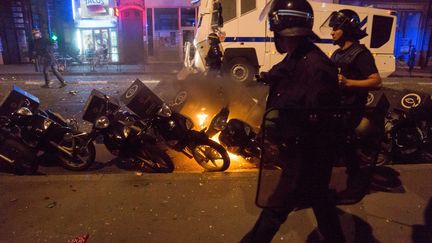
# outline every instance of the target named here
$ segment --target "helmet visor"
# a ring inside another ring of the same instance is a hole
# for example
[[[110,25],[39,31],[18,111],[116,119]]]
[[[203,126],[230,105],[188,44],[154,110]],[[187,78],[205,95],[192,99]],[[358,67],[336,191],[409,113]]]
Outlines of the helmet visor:
[[[335,11],[333,12],[332,12],[319,28],[320,34],[323,36],[329,36],[333,30],[340,29],[344,24],[347,20],[347,19],[342,13]]]
[[[262,10],[260,14],[258,19],[259,21],[260,22],[266,19],[269,14],[272,5],[274,0],[269,0],[268,2]]]

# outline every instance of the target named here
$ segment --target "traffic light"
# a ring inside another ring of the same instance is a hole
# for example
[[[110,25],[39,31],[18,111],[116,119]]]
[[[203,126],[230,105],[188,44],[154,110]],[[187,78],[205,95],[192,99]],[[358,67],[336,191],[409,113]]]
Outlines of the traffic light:
[[[115,17],[119,17],[119,11],[118,7],[114,7],[114,15]]]
[[[56,34],[52,34],[51,39],[52,41],[56,42],[58,40],[58,36]]]

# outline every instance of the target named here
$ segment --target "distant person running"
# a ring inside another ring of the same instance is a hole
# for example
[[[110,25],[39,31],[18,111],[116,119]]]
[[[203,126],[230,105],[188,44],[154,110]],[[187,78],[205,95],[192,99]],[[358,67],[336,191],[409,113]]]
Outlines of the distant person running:
[[[62,76],[58,70],[56,65],[52,47],[50,41],[47,39],[42,37],[41,31],[37,29],[33,29],[32,32],[34,40],[34,51],[33,49],[34,54],[43,65],[43,69],[45,84],[41,87],[46,88],[51,88],[51,83],[48,72],[48,68],[51,68],[51,70],[57,78],[61,84],[60,83],[60,88],[67,86]]]

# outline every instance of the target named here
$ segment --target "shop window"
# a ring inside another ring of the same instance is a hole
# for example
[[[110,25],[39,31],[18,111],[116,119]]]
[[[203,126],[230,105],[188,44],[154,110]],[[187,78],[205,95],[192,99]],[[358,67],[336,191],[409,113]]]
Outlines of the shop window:
[[[178,9],[176,8],[158,8],[160,9],[155,8],[154,11],[155,30],[177,30],[178,28]]]
[[[236,18],[237,9],[236,5],[236,1],[230,0],[221,0],[222,7],[223,9],[222,14],[224,22],[227,22],[235,18]]]
[[[256,0],[241,0],[241,13],[242,15],[251,11],[252,9],[253,11],[256,7]]]
[[[370,47],[373,48],[378,48],[382,46],[388,42],[390,38],[392,27],[393,22],[393,18],[389,17],[374,15],[373,18],[372,26],[371,41]]]
[[[182,8],[181,11],[181,26],[186,27],[191,27],[195,26],[195,9],[193,8]]]

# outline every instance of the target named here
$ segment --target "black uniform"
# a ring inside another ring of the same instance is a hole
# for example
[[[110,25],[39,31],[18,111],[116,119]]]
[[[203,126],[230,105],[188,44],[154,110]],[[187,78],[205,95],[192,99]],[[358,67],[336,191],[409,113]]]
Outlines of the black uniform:
[[[54,56],[53,49],[49,40],[44,38],[34,39],[34,51],[39,60],[43,65],[43,71],[46,85],[48,86],[50,81],[49,79],[48,68],[51,68],[51,70],[60,82],[62,85],[66,83],[65,82],[62,76],[57,69]]]
[[[330,181],[333,159],[332,147],[327,145],[323,139],[323,143],[317,142],[314,150],[307,147],[279,153],[279,159],[287,163],[295,163],[299,165],[298,178],[294,180],[287,178],[288,183],[295,182],[294,190],[287,190],[291,185],[284,182],[283,176],[269,200],[275,198],[282,199],[284,203],[284,208],[264,208],[253,229],[243,238],[240,242],[270,242],[282,223],[284,223],[291,211],[300,207],[312,207],[320,230],[328,242],[344,242],[344,237],[340,225],[336,210],[335,202],[332,198],[328,186]],[[267,82],[270,86],[267,109],[300,108],[313,108],[336,107],[340,102],[337,74],[337,70],[329,58],[315,45],[305,40],[291,55],[286,56],[283,61],[274,66],[269,72],[264,74],[263,80]]]
[[[336,64],[337,67],[341,69],[341,74],[348,79],[357,80],[363,80],[368,78],[372,74],[378,72],[374,59],[371,53],[365,46],[358,43],[359,42],[354,42],[348,49],[344,50],[341,48],[335,51],[331,57],[332,61]],[[363,108],[367,102],[368,89],[364,88],[344,88],[342,95],[342,104],[352,106],[358,108]]]
[[[206,63],[209,67],[209,75],[213,77],[214,76],[218,75],[220,72],[221,67],[222,63],[222,53],[219,46],[219,42],[215,41],[212,41],[206,57],[205,58]]]
[[[268,73],[264,73],[263,79],[270,85],[269,95],[267,105],[267,110],[271,108],[287,108],[296,107],[313,108],[325,106],[334,106],[338,105],[340,101],[339,96],[339,90],[337,80],[337,72],[333,64],[317,46],[306,41],[301,47],[300,45],[292,55],[287,55],[282,61],[274,66]]]
[[[378,73],[374,58],[369,50],[364,46],[355,41],[350,47],[345,50],[339,49],[335,51],[331,57],[332,60],[341,71],[341,74],[348,79],[355,80],[364,80],[374,73]],[[348,186],[353,189],[351,191],[359,197],[365,193],[369,184],[372,168],[368,166],[368,161],[361,161],[361,158],[357,154],[362,145],[357,139],[354,143],[348,144],[344,150],[346,154],[346,163],[348,178]],[[353,123],[353,129],[358,126],[362,118],[370,116],[371,121],[375,118],[370,114],[366,113],[365,108],[367,100],[368,90],[367,88],[358,88],[346,87],[342,89],[342,104],[353,108],[357,111]],[[374,144],[379,147],[379,138],[375,137],[368,140],[364,139],[363,143]],[[379,153],[378,149],[375,153]],[[363,170],[359,169],[363,166]]]

